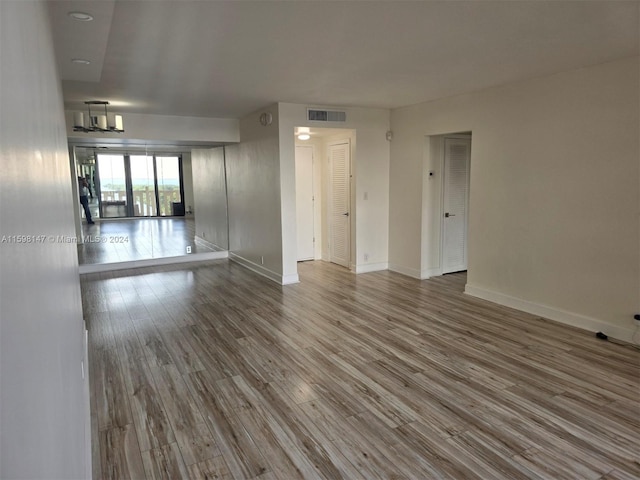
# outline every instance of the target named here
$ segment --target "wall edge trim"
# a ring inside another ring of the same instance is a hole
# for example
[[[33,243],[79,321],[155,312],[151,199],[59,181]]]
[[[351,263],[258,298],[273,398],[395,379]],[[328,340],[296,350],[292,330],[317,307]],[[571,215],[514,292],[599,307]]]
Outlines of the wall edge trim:
[[[635,333],[633,328],[627,328],[611,324],[605,321],[557,308],[522,299],[498,292],[490,290],[467,283],[465,287],[465,294],[505,306],[571,326],[579,328],[586,331],[598,332],[600,331],[613,338],[632,344],[634,344],[633,338]]]

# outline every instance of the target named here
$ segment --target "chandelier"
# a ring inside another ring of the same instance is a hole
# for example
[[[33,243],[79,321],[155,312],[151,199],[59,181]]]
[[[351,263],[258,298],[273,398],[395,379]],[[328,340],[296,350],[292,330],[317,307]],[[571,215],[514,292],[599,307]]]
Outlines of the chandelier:
[[[73,128],[74,132],[109,132],[122,133],[124,132],[122,115],[114,114],[107,111],[108,101],[85,101],[88,111],[88,116],[85,120],[85,112],[74,112],[73,116],[74,124]],[[92,113],[91,109],[91,105],[104,107],[104,113],[100,110],[100,114]]]

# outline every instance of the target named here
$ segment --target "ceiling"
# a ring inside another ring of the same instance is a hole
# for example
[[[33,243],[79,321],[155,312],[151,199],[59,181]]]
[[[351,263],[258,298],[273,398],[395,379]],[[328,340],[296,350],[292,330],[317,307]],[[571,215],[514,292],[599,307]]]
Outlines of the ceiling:
[[[395,108],[639,54],[639,3],[610,1],[409,1],[352,2],[338,1],[221,1],[51,0],[49,4],[55,46],[66,108],[83,110],[85,100],[109,100],[119,112],[238,118],[276,101],[322,105]],[[80,22],[67,16],[73,10],[94,15],[94,21]],[[90,66],[72,63],[73,58],[91,60]]]

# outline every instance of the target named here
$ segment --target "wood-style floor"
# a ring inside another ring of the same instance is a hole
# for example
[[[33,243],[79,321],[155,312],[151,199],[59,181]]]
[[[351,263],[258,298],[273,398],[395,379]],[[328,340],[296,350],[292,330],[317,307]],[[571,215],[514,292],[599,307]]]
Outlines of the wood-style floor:
[[[186,255],[186,249],[189,245],[193,253],[209,252],[213,250],[195,242],[195,223],[193,218],[181,217],[171,217],[167,218],[145,218],[114,220],[99,220],[93,225],[83,224],[83,236],[89,238],[87,242],[78,245],[78,254],[79,264],[83,265],[133,261]]]
[[[339,267],[321,262],[300,263],[301,284],[281,287],[225,260],[205,263],[87,275],[82,280],[84,307],[90,330],[90,358],[94,479],[351,479],[640,479],[640,352],[635,348],[598,340],[589,333],[463,295],[465,273],[420,281],[389,272],[354,275]]]

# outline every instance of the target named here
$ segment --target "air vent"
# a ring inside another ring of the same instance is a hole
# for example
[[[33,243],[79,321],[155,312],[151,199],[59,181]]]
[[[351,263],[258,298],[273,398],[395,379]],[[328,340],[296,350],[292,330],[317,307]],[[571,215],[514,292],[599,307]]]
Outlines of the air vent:
[[[321,110],[313,109],[308,109],[307,112],[309,121],[326,122],[346,122],[346,112],[342,111]]]

